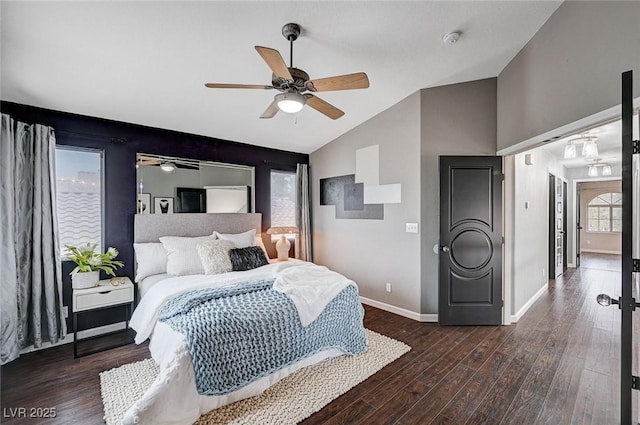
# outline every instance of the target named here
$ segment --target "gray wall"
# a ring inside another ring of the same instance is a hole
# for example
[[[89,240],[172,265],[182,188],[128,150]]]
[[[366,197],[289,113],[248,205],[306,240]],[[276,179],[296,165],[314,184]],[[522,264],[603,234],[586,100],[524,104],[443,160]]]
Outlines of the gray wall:
[[[621,81],[620,73],[634,69],[634,97],[640,96],[640,1],[623,2],[601,1],[596,2],[578,1],[566,1],[556,11],[529,42],[498,76],[498,151],[520,142],[620,104]]]
[[[325,265],[354,280],[359,286],[361,296],[416,312],[420,312],[420,235],[405,233],[405,222],[420,222],[420,93],[415,93],[311,154],[310,158],[312,189],[313,246],[314,262]],[[355,150],[375,144],[379,145],[380,169],[380,184],[400,183],[402,187],[402,204],[385,204],[383,220],[335,219],[335,206],[319,206],[319,179],[355,173]],[[392,282],[392,293],[385,292],[385,282]]]
[[[420,114],[421,124],[420,156],[421,160],[421,204],[420,213],[422,226],[421,235],[421,284],[422,288],[421,309],[422,313],[438,313],[438,257],[431,248],[439,241],[439,155],[496,155],[496,78],[420,90],[421,110]]]

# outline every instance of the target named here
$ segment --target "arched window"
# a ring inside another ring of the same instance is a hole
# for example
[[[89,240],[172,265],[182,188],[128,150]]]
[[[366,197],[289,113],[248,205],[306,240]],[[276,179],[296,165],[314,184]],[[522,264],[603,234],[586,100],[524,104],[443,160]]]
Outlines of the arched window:
[[[587,232],[620,232],[622,229],[621,218],[622,220],[622,194],[618,192],[599,194],[588,203],[587,209],[588,223]]]

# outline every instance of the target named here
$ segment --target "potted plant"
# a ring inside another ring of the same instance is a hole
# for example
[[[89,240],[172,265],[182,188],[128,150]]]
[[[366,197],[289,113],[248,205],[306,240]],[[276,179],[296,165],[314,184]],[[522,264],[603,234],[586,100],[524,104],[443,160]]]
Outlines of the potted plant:
[[[99,272],[103,271],[108,275],[115,276],[114,271],[118,268],[124,266],[123,262],[114,259],[118,254],[118,250],[110,246],[105,253],[101,253],[96,249],[97,245],[86,244],[78,247],[67,245],[65,246],[66,250],[64,254],[67,259],[77,264],[70,274],[72,277],[72,287],[75,289],[84,289],[96,286],[99,280]]]

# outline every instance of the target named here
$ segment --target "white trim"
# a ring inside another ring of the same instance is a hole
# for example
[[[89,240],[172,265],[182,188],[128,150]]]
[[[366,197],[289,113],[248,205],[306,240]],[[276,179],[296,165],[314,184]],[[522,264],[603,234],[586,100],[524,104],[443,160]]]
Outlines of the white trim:
[[[514,233],[515,213],[515,194],[514,190],[515,180],[515,157],[511,155],[503,157],[503,169],[504,179],[502,187],[503,193],[503,229],[504,243],[502,247],[503,257],[503,294],[502,325],[511,325],[511,313],[512,305],[511,301],[513,289],[513,272],[514,242],[513,237]]]
[[[588,252],[586,253],[591,253],[608,254],[621,255],[621,251],[606,250],[592,249],[583,249],[585,248],[581,249],[581,253]]]
[[[566,136],[608,123],[612,121],[619,120],[621,115],[621,105],[617,105],[602,111],[594,114],[528,139],[497,151],[497,155],[502,156],[511,155],[529,150],[539,146],[544,143],[548,142],[552,142]],[[640,107],[640,97],[634,99],[633,104],[633,109]]]
[[[418,313],[402,308],[360,296],[360,299],[363,304],[369,305],[380,309],[386,311],[405,317],[421,322],[438,322],[438,314],[424,314]]]
[[[511,316],[511,323],[517,323],[533,304],[548,290],[548,284],[544,284],[523,306],[516,314]]]
[[[79,338],[83,339],[111,332],[125,329],[126,325],[125,321],[120,322],[80,331],[77,333]],[[53,347],[71,343],[74,341],[74,336],[72,330],[63,338],[54,344],[47,342],[43,343],[41,347],[36,348],[32,345],[20,350],[20,355]]]
[[[573,263],[568,263],[567,266],[569,268],[576,268],[576,265]]]

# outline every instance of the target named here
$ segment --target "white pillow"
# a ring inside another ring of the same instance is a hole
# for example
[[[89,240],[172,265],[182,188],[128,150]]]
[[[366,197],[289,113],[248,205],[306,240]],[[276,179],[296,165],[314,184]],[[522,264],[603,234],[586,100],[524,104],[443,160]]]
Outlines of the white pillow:
[[[139,282],[143,279],[149,276],[159,274],[163,274],[167,272],[167,252],[162,243],[134,243],[134,248],[136,256],[136,260],[137,264],[135,282]]]
[[[265,257],[268,259],[269,259],[269,255],[265,246],[261,235],[256,235],[254,243],[255,246],[259,246],[263,251],[265,253]]]
[[[196,247],[197,251],[206,275],[224,273],[233,271],[232,265],[229,254],[229,251],[235,247],[233,242],[226,240],[219,239],[203,243],[198,243]]]
[[[204,269],[197,252],[197,244],[201,243],[205,243],[215,239],[213,236],[193,237],[194,238],[185,237],[163,236],[160,240],[167,252],[167,273],[175,276],[198,274],[204,274]]]
[[[246,232],[241,233],[237,234],[222,234],[217,232],[217,231],[212,234],[219,239],[228,240],[232,242],[236,245],[236,248],[243,248],[251,246],[254,246],[255,242],[256,231],[257,230],[253,229]]]

